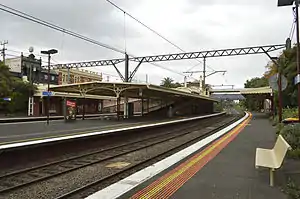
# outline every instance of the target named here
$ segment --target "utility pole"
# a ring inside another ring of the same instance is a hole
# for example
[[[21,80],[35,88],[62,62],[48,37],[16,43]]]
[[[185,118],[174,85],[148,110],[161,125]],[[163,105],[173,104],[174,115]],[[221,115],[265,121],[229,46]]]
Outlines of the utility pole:
[[[5,63],[5,52],[7,49],[5,47],[6,44],[8,44],[8,41],[4,41],[0,43],[3,47],[1,51],[2,51],[3,61],[4,65]]]
[[[206,72],[206,59],[204,56],[203,63],[203,76],[202,89],[203,93],[205,90],[205,86],[206,88],[205,84]]]
[[[300,46],[299,48],[299,14],[298,10],[299,2],[298,0],[295,1],[295,7],[296,5],[295,10],[296,14],[295,18],[296,22],[296,33],[297,49],[296,53],[297,59],[296,57],[297,70],[297,74],[299,77],[300,73],[299,54],[300,56],[299,50]],[[297,84],[298,92],[298,121],[300,118],[300,83]]]

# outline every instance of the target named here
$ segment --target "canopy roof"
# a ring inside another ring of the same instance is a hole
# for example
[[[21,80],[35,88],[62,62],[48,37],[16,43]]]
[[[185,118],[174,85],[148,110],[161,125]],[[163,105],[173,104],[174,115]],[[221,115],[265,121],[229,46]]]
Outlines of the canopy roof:
[[[50,88],[51,91],[58,92],[74,93],[78,93],[84,96],[87,95],[95,95],[115,97],[124,97],[125,93],[127,97],[134,98],[140,98],[142,97],[147,98],[157,99],[174,98],[192,98],[196,99],[213,101],[217,102],[218,100],[207,96],[194,94],[174,89],[171,89],[159,86],[148,84],[133,83],[121,82],[123,83],[117,82],[102,82],[97,81],[93,82],[90,82],[71,84],[55,86]]]
[[[224,93],[241,92],[239,93],[243,95],[252,94],[270,94],[274,91],[271,90],[273,89],[269,87],[260,87],[256,88],[248,88],[232,89],[213,89],[209,92],[214,93]]]
[[[223,94],[215,93],[217,94],[213,94],[210,96],[217,99],[226,100],[244,100],[245,98],[244,96],[240,94],[232,93]]]

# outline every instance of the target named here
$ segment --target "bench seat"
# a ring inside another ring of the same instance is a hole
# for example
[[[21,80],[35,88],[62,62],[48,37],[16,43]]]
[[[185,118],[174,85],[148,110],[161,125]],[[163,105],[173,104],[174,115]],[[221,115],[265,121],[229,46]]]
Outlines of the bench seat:
[[[256,167],[263,167],[272,168],[276,169],[280,167],[278,167],[278,162],[274,153],[274,150],[264,149],[260,148],[257,148],[256,151],[256,159],[255,163]]]
[[[291,147],[281,135],[279,135],[277,139],[273,149],[268,149],[258,148],[256,149],[255,166],[257,168],[261,167],[265,167],[270,169],[270,186],[274,186],[274,176],[273,172],[277,169],[281,167],[282,164],[287,151],[291,149]]]

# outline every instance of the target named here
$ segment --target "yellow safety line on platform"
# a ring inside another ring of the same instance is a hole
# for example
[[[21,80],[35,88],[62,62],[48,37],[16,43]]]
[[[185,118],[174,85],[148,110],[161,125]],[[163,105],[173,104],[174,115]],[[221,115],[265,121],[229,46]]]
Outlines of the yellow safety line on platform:
[[[222,137],[196,155],[196,157],[185,162],[161,178],[151,184],[150,185],[134,195],[132,198],[140,198],[144,199],[149,198],[155,198],[154,196],[158,194],[161,191],[168,188],[167,186],[174,180],[185,172],[192,168],[195,164],[199,162],[206,157],[211,153],[223,143],[228,140],[231,136],[240,132],[248,123],[251,119],[252,115],[253,114],[249,113],[249,117],[236,127],[227,133]],[[188,180],[187,178],[185,182]]]

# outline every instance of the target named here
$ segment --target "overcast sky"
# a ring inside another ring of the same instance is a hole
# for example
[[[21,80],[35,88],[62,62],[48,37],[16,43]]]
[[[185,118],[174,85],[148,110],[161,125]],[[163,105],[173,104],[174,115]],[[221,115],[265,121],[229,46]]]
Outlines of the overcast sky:
[[[279,44],[284,43],[290,32],[293,18],[292,7],[277,7],[277,0],[138,0],[113,0],[113,2],[144,23],[161,34],[186,51],[197,51],[260,45]],[[126,37],[126,50],[131,54],[138,56],[180,52],[180,51],[129,17],[125,16],[125,38],[124,33],[124,14],[105,0],[53,0],[49,1],[41,0],[0,0],[1,3],[63,27],[119,49],[124,50]],[[0,41],[8,40],[7,50],[8,57],[20,54],[12,51],[21,51],[27,54],[29,46],[33,46],[37,55],[43,49],[56,48],[60,53],[53,56],[53,62],[60,63],[117,58],[123,57],[122,54],[97,46],[17,17],[4,12],[0,10]],[[231,57],[211,58],[207,59],[208,70],[227,70],[226,75],[218,74],[207,78],[207,83],[215,85],[222,84],[232,84],[242,88],[247,79],[258,76],[262,76],[265,71],[265,67],[269,60],[266,55],[248,55]],[[183,82],[183,76],[179,75],[149,64],[142,64],[136,76],[138,80],[145,81],[147,73],[152,84],[159,84],[161,79],[168,76],[179,82]],[[179,72],[183,72],[198,64],[193,70],[202,70],[202,65],[196,60],[187,60],[183,61],[161,62],[157,64]],[[117,75],[112,66],[89,68],[107,74]],[[119,64],[120,71],[124,71],[124,64]],[[132,71],[136,63],[130,63]],[[194,78],[198,78],[199,74],[194,74]]]

